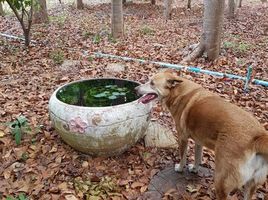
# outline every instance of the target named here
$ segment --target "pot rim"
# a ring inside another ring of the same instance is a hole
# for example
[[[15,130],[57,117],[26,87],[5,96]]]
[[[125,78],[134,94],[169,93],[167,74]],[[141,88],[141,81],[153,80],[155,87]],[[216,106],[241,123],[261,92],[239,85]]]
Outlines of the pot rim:
[[[111,79],[125,81],[136,83],[139,85],[141,85],[141,83],[140,82],[126,79],[115,78],[111,77],[99,77],[101,78],[96,78],[82,79],[73,81],[60,86],[53,92],[51,96],[49,102],[49,106],[50,104],[52,99],[55,98],[55,100],[59,103],[63,105],[74,107],[76,107],[88,109],[96,109],[111,108],[116,107],[116,108],[124,106],[127,106],[139,103],[140,102],[138,102],[141,97],[133,101],[126,103],[116,105],[112,106],[104,106],[98,107],[80,106],[76,105],[68,104],[59,100],[56,95],[58,91],[64,87],[68,86],[72,84],[87,81],[94,80]],[[152,103],[147,103],[149,104],[143,104],[141,105],[148,106]]]

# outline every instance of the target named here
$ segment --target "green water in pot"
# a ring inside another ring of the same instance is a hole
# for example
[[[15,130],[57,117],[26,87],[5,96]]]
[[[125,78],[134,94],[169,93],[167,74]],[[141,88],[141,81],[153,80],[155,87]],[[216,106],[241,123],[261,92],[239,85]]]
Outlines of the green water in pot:
[[[134,88],[140,84],[130,81],[119,79],[93,79],[91,80],[87,80],[79,82],[72,83],[67,85],[62,88],[57,92],[56,97],[61,101],[67,104],[80,106],[91,107],[97,107],[112,106],[127,103],[138,99],[140,96],[137,95]]]

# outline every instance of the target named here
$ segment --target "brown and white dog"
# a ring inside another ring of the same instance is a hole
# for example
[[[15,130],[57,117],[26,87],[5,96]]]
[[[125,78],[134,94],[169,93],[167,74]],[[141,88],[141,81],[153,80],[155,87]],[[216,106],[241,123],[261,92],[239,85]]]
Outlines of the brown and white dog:
[[[187,140],[191,137],[195,142],[195,163],[189,170],[196,172],[202,160],[202,145],[215,151],[215,186],[217,199],[224,200],[231,191],[245,187],[244,199],[251,199],[257,185],[264,182],[268,173],[268,133],[253,116],[237,106],[226,101],[217,95],[210,92],[199,85],[191,81],[178,76],[169,71],[159,73],[152,77],[149,82],[136,88],[137,92],[142,95],[140,102],[147,103],[158,98],[170,111],[175,122],[179,140],[181,160],[179,166],[178,171],[182,172],[186,162]]]

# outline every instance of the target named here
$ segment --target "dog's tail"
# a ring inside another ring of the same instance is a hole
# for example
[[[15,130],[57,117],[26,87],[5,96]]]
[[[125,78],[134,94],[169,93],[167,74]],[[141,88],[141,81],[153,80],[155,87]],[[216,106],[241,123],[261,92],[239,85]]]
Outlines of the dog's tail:
[[[252,144],[253,144],[253,147],[256,152],[256,153],[260,153],[263,154],[268,155],[268,132],[264,132],[264,134],[259,136],[255,137]]]

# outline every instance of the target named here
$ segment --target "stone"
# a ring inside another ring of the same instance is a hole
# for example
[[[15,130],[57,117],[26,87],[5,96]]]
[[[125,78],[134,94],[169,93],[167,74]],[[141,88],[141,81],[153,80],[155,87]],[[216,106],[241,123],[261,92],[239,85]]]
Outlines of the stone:
[[[162,198],[162,196],[159,192],[155,191],[149,191],[144,193],[136,200],[161,200]]]
[[[151,194],[156,194],[162,196],[170,196],[168,195],[175,197],[177,196],[178,198],[172,198],[175,199],[182,199],[178,197],[178,194],[180,194],[179,196],[187,196],[187,188],[191,190],[197,189],[195,187],[199,185],[203,185],[207,186],[207,182],[203,180],[206,177],[210,177],[213,173],[211,169],[205,168],[201,166],[197,174],[191,173],[186,169],[181,173],[179,173],[174,170],[174,166],[168,166],[162,170],[152,177],[148,186],[148,191],[141,196],[144,197],[146,193]],[[189,188],[192,186],[194,188]]]
[[[64,60],[64,62],[60,65],[60,69],[63,71],[69,72],[70,71],[75,71],[79,68],[81,64],[80,61],[76,60]]]
[[[150,147],[169,148],[178,148],[178,143],[175,136],[172,131],[156,122],[150,122],[149,126],[145,134],[145,139],[144,137],[146,147]]]
[[[106,66],[105,71],[105,76],[115,77],[115,76],[120,74],[126,70],[126,66],[120,63],[110,63]]]

